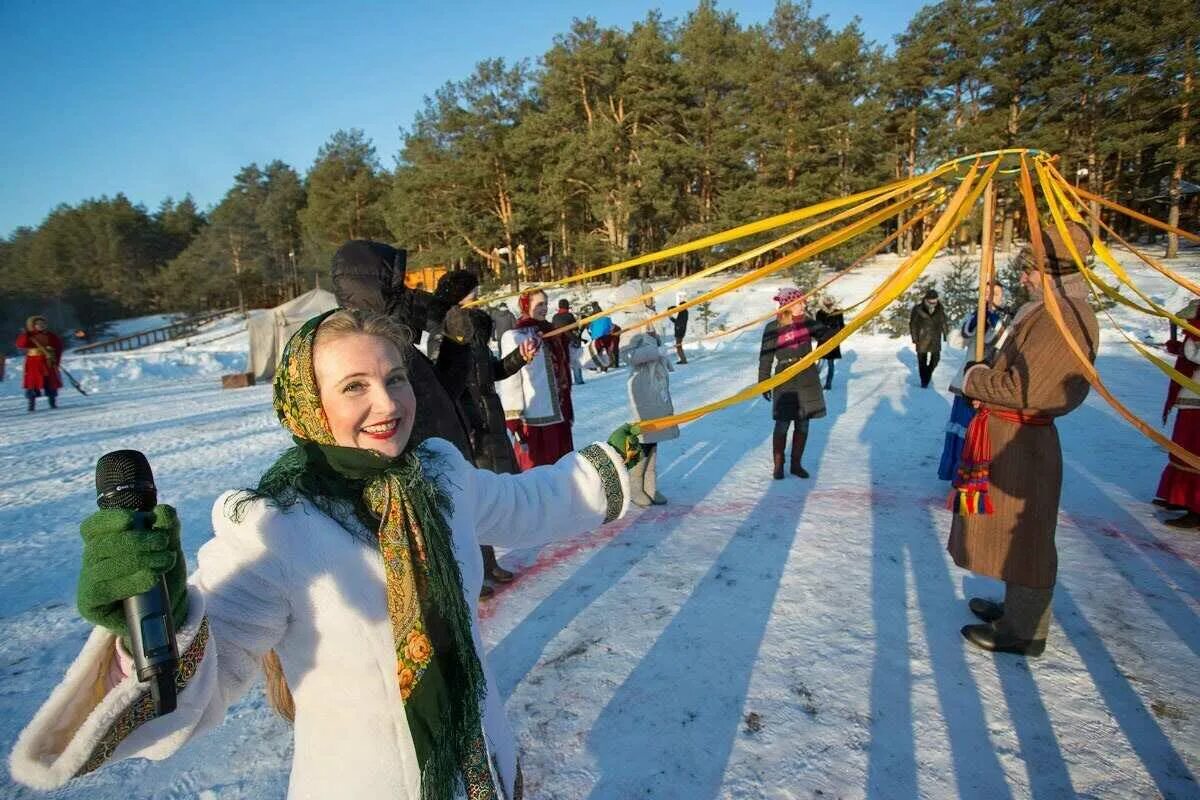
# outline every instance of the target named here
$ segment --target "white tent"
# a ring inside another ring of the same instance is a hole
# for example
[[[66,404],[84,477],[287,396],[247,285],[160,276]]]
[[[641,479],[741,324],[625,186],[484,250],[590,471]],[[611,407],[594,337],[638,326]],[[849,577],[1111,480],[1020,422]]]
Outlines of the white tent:
[[[247,320],[249,339],[248,371],[254,374],[255,381],[260,383],[271,380],[288,339],[309,319],[338,305],[334,294],[321,288],[316,288],[274,308],[255,312]]]

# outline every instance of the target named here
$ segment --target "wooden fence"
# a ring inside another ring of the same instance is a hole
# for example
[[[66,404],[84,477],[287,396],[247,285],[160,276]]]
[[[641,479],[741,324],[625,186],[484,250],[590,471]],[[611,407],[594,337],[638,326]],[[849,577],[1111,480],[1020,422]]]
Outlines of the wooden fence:
[[[134,350],[153,344],[179,339],[193,334],[203,325],[238,310],[237,306],[221,310],[205,313],[168,325],[135,333],[129,335],[82,346],[71,350],[71,354],[88,353],[99,353]]]

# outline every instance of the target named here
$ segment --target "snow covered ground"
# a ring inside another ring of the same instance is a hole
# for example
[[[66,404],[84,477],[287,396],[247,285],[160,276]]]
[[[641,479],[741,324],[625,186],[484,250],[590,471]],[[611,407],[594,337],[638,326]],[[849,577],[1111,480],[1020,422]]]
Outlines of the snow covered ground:
[[[528,798],[928,798],[1200,797],[1200,534],[1167,529],[1149,504],[1165,457],[1095,396],[1060,424],[1067,463],[1059,530],[1060,570],[1049,648],[1040,660],[990,655],[967,647],[957,629],[971,620],[964,598],[997,592],[996,584],[958,571],[943,551],[950,520],[936,469],[951,398],[944,388],[964,353],[947,352],[930,390],[916,384],[914,355],[903,339],[858,335],[844,348],[825,418],[814,422],[805,461],[813,479],[770,481],[770,413],[762,400],[721,411],[684,428],[682,438],[662,446],[660,486],[672,501],[570,542],[501,557],[520,577],[485,606],[485,641],[521,743]],[[288,441],[271,412],[269,386],[222,392],[217,376],[244,365],[246,338],[231,320],[193,340],[121,355],[67,356],[66,366],[95,391],[86,399],[66,389],[61,410],[27,415],[14,380],[0,384],[0,746],[5,751],[71,660],[88,632],[73,606],[81,518],[94,508],[93,463],[105,451],[132,446],[149,455],[164,499],[180,508],[188,560],[208,536],[210,503],[225,488],[250,485]],[[270,714],[257,688],[232,708],[225,725],[166,762],[120,763],[77,782],[62,798],[282,798],[291,752],[289,727]],[[691,361],[671,377],[677,407],[685,409],[733,392],[755,380],[758,327],[689,348]],[[1166,379],[1108,330],[1098,366],[1112,389],[1144,418],[1158,420]],[[603,438],[628,417],[624,370],[595,375],[576,392],[576,442]],[[781,279],[713,303],[729,326],[765,311]],[[848,303],[863,297],[896,262],[882,257],[833,289]],[[1143,287],[1174,309],[1187,298],[1148,270],[1134,271]],[[1164,338],[1164,326],[1134,320],[1117,314],[1140,337]],[[1200,278],[1200,252],[1170,264]],[[2,777],[0,797],[36,797]]]

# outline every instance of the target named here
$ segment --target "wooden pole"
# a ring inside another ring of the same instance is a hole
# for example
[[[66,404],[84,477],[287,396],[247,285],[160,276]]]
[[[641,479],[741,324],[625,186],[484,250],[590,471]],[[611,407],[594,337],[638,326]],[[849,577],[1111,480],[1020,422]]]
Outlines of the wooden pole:
[[[994,180],[989,182],[985,189],[983,203],[982,246],[977,307],[975,338],[975,361],[983,361],[985,348],[985,333],[987,314],[987,305],[990,292],[990,285],[994,272],[994,217],[996,197],[996,186]]]

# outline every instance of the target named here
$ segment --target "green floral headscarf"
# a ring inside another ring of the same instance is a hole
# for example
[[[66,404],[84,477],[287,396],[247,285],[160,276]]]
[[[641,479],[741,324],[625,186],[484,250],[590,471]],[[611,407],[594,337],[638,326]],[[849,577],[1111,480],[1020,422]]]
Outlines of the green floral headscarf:
[[[274,380],[274,406],[281,423],[292,433],[297,446],[287,450],[262,478],[257,492],[287,506],[303,497],[337,520],[339,510],[352,509],[358,520],[375,529],[378,547],[385,566],[387,602],[396,652],[398,684],[421,770],[422,800],[450,800],[461,787],[471,800],[492,800],[496,797],[482,735],[481,707],[486,683],[473,640],[470,611],[464,597],[461,575],[446,520],[451,512],[450,498],[437,478],[425,473],[437,457],[427,449],[410,447],[394,460],[374,451],[337,445],[323,411],[313,365],[313,351],[318,327],[333,311],[309,319],[289,340]]]

